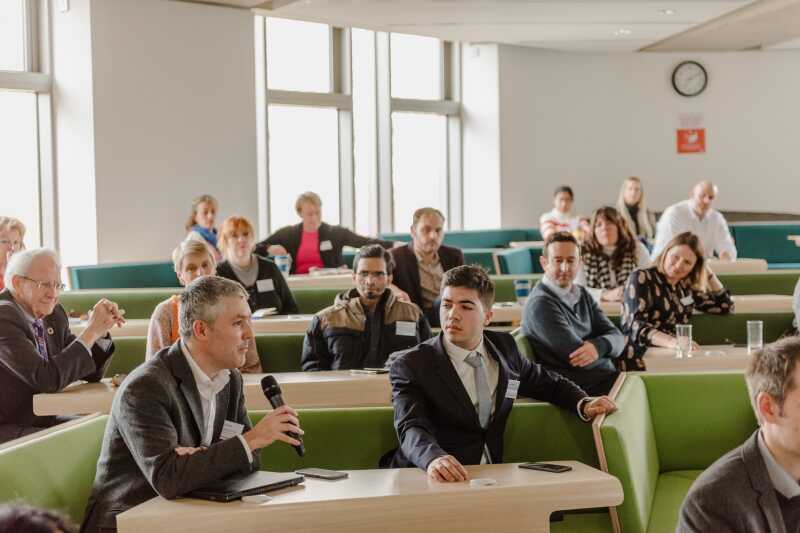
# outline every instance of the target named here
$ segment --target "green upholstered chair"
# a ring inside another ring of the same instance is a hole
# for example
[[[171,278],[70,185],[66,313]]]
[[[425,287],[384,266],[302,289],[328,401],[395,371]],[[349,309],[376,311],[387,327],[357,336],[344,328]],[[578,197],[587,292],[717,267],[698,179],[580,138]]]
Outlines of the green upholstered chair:
[[[727,288],[735,295],[752,295],[767,294],[792,295],[796,284],[800,275],[800,271],[794,270],[777,270],[764,273],[756,274],[720,274],[719,277],[723,285]]]
[[[163,261],[161,262],[138,262],[111,264],[74,266],[67,267],[71,289],[143,288],[168,287],[180,287],[172,261]]]
[[[33,505],[57,510],[65,513],[78,523],[82,520],[93,482],[107,419],[107,415],[93,415],[66,428],[51,430],[41,436],[24,438],[20,444],[8,443],[0,448],[0,502],[21,501]]]
[[[462,248],[503,248],[508,247],[510,242],[536,240],[541,240],[541,235],[537,229],[533,228],[524,229],[518,228],[509,228],[505,229],[465,230],[446,231],[443,243],[447,245]],[[381,233],[381,239],[407,242],[411,240],[410,233]]]
[[[542,274],[526,274],[524,275],[493,275],[491,278],[495,284],[495,301],[500,302],[516,302],[516,296],[514,290],[514,279],[527,279],[532,281],[532,287],[541,280]]]
[[[476,264],[482,266],[489,274],[499,274],[496,270],[494,259],[494,254],[499,250],[495,248],[466,248],[462,250],[464,254],[465,264],[469,265]]]
[[[314,314],[325,308],[334,304],[334,300],[337,295],[343,291],[343,289],[329,288],[315,288],[311,289],[292,289],[292,293],[298,306],[299,313],[304,314]]]
[[[124,337],[114,338],[115,351],[114,352],[104,374],[104,377],[112,377],[116,374],[125,374],[129,373],[139,365],[143,363],[145,359],[147,338],[143,336],[138,336],[134,337]]]
[[[496,265],[499,274],[512,274],[517,275],[539,273],[543,273],[539,260],[542,254],[542,248],[521,247],[495,251]]]
[[[739,257],[760,258],[767,260],[770,269],[795,269],[800,268],[800,247],[796,246],[794,242],[788,240],[787,235],[800,235],[800,224],[736,224],[730,226],[736,245]]]
[[[663,533],[675,531],[680,506],[692,483],[700,473],[717,459],[746,440],[756,428],[756,421],[749,400],[743,373],[645,374],[627,375],[616,399],[619,410],[605,418],[599,429],[608,471],[621,480],[626,500],[617,509],[623,533]]]
[[[85,314],[102,298],[106,298],[118,304],[125,312],[125,317],[129,319],[149,319],[158,303],[183,290],[180,286],[175,288],[147,289],[107,289],[73,290],[62,292],[59,298],[60,302],[68,314]]]

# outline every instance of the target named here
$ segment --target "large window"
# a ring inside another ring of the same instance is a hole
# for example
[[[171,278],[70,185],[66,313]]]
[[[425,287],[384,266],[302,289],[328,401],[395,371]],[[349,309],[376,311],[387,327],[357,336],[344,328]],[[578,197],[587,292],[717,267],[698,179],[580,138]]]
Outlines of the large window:
[[[426,99],[437,100],[442,98],[442,70],[441,57],[442,43],[438,39],[396,33],[391,35],[391,94],[393,98]]]
[[[25,70],[25,48],[24,44],[25,36],[25,2],[21,0],[0,0],[0,71],[18,71]]]
[[[274,18],[268,18],[267,23],[267,70],[268,88],[273,89],[300,91],[327,92],[331,90],[330,63],[330,29],[327,25]]]

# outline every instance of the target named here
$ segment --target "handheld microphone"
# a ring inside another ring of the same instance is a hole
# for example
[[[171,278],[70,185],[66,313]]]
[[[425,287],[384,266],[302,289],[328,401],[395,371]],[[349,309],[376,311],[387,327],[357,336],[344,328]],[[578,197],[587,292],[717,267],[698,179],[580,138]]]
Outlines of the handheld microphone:
[[[285,403],[282,397],[282,392],[275,378],[270,375],[268,375],[262,378],[261,383],[262,390],[265,396],[273,408],[276,409],[286,404]],[[300,445],[292,446],[300,457],[303,457],[305,452],[302,437],[293,432],[288,432],[287,435],[300,441]]]

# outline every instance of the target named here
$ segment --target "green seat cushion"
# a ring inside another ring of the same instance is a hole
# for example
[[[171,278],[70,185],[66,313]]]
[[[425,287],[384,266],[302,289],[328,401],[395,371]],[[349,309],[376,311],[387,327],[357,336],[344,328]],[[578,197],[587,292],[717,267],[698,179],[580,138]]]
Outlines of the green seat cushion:
[[[598,511],[575,513],[568,512],[563,515],[563,520],[550,523],[550,529],[551,533],[611,533],[613,530],[608,510]]]
[[[304,336],[303,334],[260,334],[256,336],[256,346],[261,362],[263,372],[267,373],[284,372],[298,372],[302,370],[300,363]]]
[[[800,263],[800,247],[796,246],[794,242],[788,240],[787,235],[800,235],[800,224],[736,224],[731,226],[739,257],[756,258],[766,259],[772,269],[772,264],[787,263]]]
[[[16,446],[11,446],[0,451],[0,502],[21,500],[32,505],[57,510],[65,513],[77,523],[81,522],[92,487],[106,423],[108,417],[104,414],[72,427],[51,433]]]
[[[481,266],[489,273],[496,273],[494,262],[494,253],[499,250],[495,248],[472,248],[468,249],[463,249],[465,264],[470,265],[476,264]]]
[[[101,298],[106,298],[118,304],[120,308],[125,310],[125,317],[129,319],[149,319],[158,304],[175,294],[181,293],[182,288],[145,289],[101,289],[64,291],[59,298],[60,302],[68,314],[86,314]]]
[[[146,262],[75,266],[68,268],[71,286],[72,289],[141,288],[168,287],[180,287],[172,261],[163,262]]]
[[[701,474],[703,470],[682,470],[663,473],[658,477],[647,533],[674,533],[678,522],[680,508],[694,480]]]
[[[784,295],[792,295],[796,284],[800,276],[800,272],[782,272],[771,272],[756,274],[720,274],[719,277],[723,285],[730,290],[733,295],[773,294]]]
[[[314,314],[334,304],[335,297],[345,289],[337,288],[314,288],[312,289],[292,289],[292,293],[298,306],[298,312],[301,314]]]

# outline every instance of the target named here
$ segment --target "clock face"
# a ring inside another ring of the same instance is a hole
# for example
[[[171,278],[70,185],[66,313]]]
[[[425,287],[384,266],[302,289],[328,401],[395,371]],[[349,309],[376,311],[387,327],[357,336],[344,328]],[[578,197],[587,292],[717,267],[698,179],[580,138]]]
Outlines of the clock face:
[[[704,67],[696,61],[684,61],[675,68],[672,75],[672,84],[675,90],[683,96],[691,97],[699,95],[706,88],[708,81],[708,76]]]

